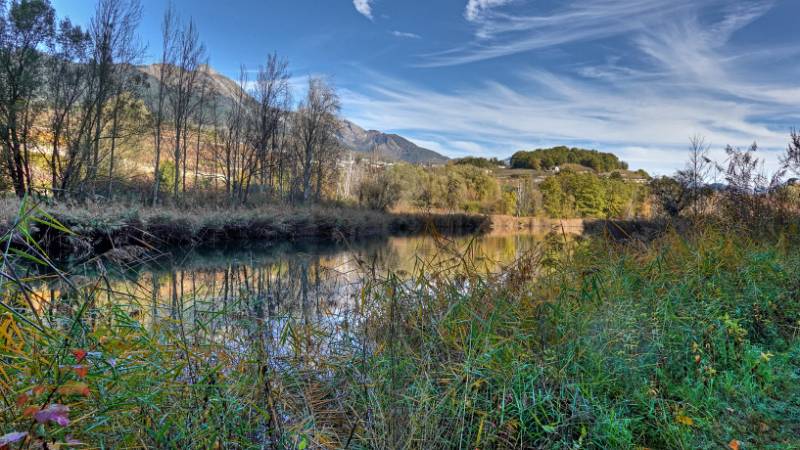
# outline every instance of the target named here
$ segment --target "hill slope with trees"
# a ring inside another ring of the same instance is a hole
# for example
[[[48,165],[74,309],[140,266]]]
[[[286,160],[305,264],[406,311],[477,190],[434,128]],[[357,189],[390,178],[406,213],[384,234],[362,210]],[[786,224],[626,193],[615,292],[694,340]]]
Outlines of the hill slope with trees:
[[[532,151],[519,151],[511,157],[511,167],[519,169],[548,170],[567,164],[576,164],[600,172],[609,172],[613,170],[628,170],[628,164],[622,161],[614,154],[578,148],[570,148],[562,146],[545,149],[539,149]]]

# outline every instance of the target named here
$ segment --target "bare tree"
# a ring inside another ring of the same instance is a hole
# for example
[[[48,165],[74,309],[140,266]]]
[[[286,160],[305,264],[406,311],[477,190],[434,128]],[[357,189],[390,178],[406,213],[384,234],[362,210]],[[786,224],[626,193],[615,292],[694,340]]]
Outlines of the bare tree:
[[[101,158],[100,150],[101,142],[105,137],[105,126],[109,118],[106,114],[106,109],[113,96],[120,96],[127,78],[126,72],[143,51],[137,44],[136,31],[141,19],[142,10],[138,0],[99,0],[90,27],[93,51],[91,65],[93,76],[93,88],[91,92],[94,103],[94,133],[92,137],[92,154],[88,177],[93,181],[97,179]],[[117,128],[120,103],[115,103],[111,116],[115,122],[112,126]],[[116,145],[116,139],[112,139],[112,146]],[[114,128],[112,136],[118,132]]]
[[[163,17],[161,29],[162,35],[162,52],[159,65],[157,67],[157,88],[154,96],[150,98],[150,108],[152,112],[152,122],[154,142],[154,185],[152,201],[153,205],[157,204],[160,189],[161,173],[161,154],[163,139],[163,128],[168,116],[167,105],[167,85],[169,68],[174,64],[175,56],[174,41],[175,43],[176,20],[172,4],[169,3]]]
[[[247,83],[246,70],[243,66],[240,73],[239,86],[236,98],[219,133],[223,136],[222,143],[222,154],[218,156],[219,164],[222,170],[227,195],[230,201],[246,202],[249,194],[252,181],[257,172],[258,167],[257,160],[258,148],[255,144],[258,139],[254,137],[253,126],[255,115],[254,104],[243,88]]]
[[[174,136],[173,159],[175,167],[173,190],[173,194],[177,199],[179,190],[185,191],[186,156],[189,127],[189,122],[197,105],[197,96],[199,85],[200,64],[204,60],[205,48],[199,39],[199,34],[193,20],[190,19],[187,26],[181,29],[177,34],[175,58],[175,64],[168,66],[167,72],[168,100],[170,106],[172,125]]]
[[[60,23],[57,37],[47,67],[47,93],[46,100],[50,109],[49,129],[51,136],[51,152],[43,152],[50,168],[51,188],[55,196],[62,197],[77,183],[88,156],[83,143],[91,125],[91,109],[83,108],[92,80],[89,64],[91,37],[78,26],[73,25],[68,19]]]
[[[302,201],[307,204],[314,194],[312,179],[316,165],[318,174],[320,173],[319,164],[331,160],[326,153],[336,151],[337,146],[332,145],[335,141],[335,134],[339,126],[338,116],[340,109],[340,104],[338,96],[334,88],[320,78],[310,78],[306,97],[300,105],[296,114],[294,126],[295,142],[295,149],[302,174],[300,186]]]
[[[259,165],[259,176],[262,187],[268,184],[272,188],[274,181],[274,166],[277,150],[281,144],[279,135],[281,128],[290,108],[291,95],[289,81],[288,62],[278,58],[277,54],[273,54],[268,57],[266,66],[260,67],[252,95],[258,105],[257,127],[255,131],[255,144],[257,151],[257,161]]]
[[[216,95],[213,89],[211,79],[211,70],[207,62],[200,67],[199,92],[198,104],[194,111],[193,118],[196,130],[195,153],[193,186],[196,191],[199,186],[199,180],[200,158],[202,146],[202,139],[204,130],[208,117],[209,98]],[[184,179],[186,175],[184,172]]]
[[[714,164],[708,155],[710,149],[710,145],[706,144],[705,139],[699,135],[695,135],[690,138],[690,154],[685,168],[677,173],[676,179],[681,183],[684,191],[684,203],[690,207],[693,215],[697,218],[703,212],[703,200],[709,192],[707,184],[709,175],[714,168]]]

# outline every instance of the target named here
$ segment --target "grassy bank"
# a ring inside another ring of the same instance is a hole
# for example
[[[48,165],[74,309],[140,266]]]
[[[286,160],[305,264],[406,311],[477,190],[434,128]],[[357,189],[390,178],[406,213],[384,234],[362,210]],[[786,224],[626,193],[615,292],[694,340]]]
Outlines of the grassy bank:
[[[224,243],[254,241],[264,242],[305,240],[338,241],[380,236],[415,234],[428,230],[454,235],[486,231],[490,226],[490,220],[483,216],[460,214],[391,214],[361,209],[338,207],[295,207],[272,205],[256,208],[148,208],[109,204],[84,204],[73,206],[57,205],[41,206],[39,208],[75,233],[71,236],[54,227],[36,226],[31,231],[35,240],[53,256],[91,256],[101,254],[113,248],[132,246],[213,245]],[[0,199],[0,234],[7,232],[13,225],[20,212],[20,201]]]
[[[55,296],[22,289],[24,282],[4,284],[3,302],[14,310],[2,315],[2,416],[0,433],[23,432],[25,443],[81,441],[97,447],[222,448],[687,448],[798,448],[800,415],[800,255],[795,244],[780,239],[756,241],[709,229],[686,238],[670,233],[643,246],[622,246],[600,239],[561,243],[555,238],[496,277],[477,272],[468,255],[432,266],[421,263],[409,277],[366,275],[360,293],[336,326],[306,311],[300,316],[282,315],[248,277],[224,289],[236,292],[235,300],[222,302],[211,294],[194,293],[195,305],[174,305],[174,299],[142,298],[106,289],[103,279],[77,285],[65,277],[68,287]],[[162,320],[152,320],[145,314],[158,302],[173,303],[172,315]]]

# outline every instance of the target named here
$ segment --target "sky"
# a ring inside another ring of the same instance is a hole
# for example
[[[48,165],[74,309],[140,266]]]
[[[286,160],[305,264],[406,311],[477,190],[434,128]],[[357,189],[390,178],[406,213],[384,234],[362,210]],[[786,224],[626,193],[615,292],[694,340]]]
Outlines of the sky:
[[[758,142],[768,167],[776,165],[778,153],[787,146],[790,129],[800,126],[800,0],[222,0],[173,0],[183,20],[195,19],[214,69],[237,80],[241,65],[255,70],[272,51],[289,60],[298,97],[308,76],[325,76],[338,88],[344,117],[365,128],[398,133],[420,145],[452,157],[477,156],[506,158],[518,150],[562,145],[586,147],[616,153],[633,167],[668,175],[683,165],[691,136],[702,135],[716,159],[722,160],[725,145],[743,147]],[[157,59],[165,1],[141,0],[144,13],[139,35],[149,48],[144,63]],[[93,0],[52,0],[58,14],[86,24],[92,15]]]

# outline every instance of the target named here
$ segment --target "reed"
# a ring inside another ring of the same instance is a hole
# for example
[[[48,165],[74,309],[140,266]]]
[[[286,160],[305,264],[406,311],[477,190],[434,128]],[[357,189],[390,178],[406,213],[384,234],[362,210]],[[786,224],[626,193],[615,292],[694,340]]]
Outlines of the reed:
[[[213,289],[164,298],[156,287],[119,292],[104,275],[79,281],[55,267],[29,236],[31,221],[43,226],[61,227],[52,216],[22,209],[28,220],[16,221],[2,242],[26,243],[25,251],[5,244],[0,332],[2,403],[0,433],[27,432],[11,448],[78,441],[102,448],[760,448],[800,447],[797,425],[800,421],[800,303],[800,255],[789,239],[753,240],[708,227],[685,237],[669,232],[643,245],[621,244],[599,238],[562,241],[555,236],[498,275],[478,271],[470,249],[454,248],[443,240],[440,259],[420,262],[412,274],[377,274],[367,266],[353,302],[335,309],[305,303],[292,310],[260,290],[269,280],[243,270]],[[32,263],[51,267],[38,281],[34,271],[22,272]],[[35,287],[41,281],[61,286],[47,295]]]

